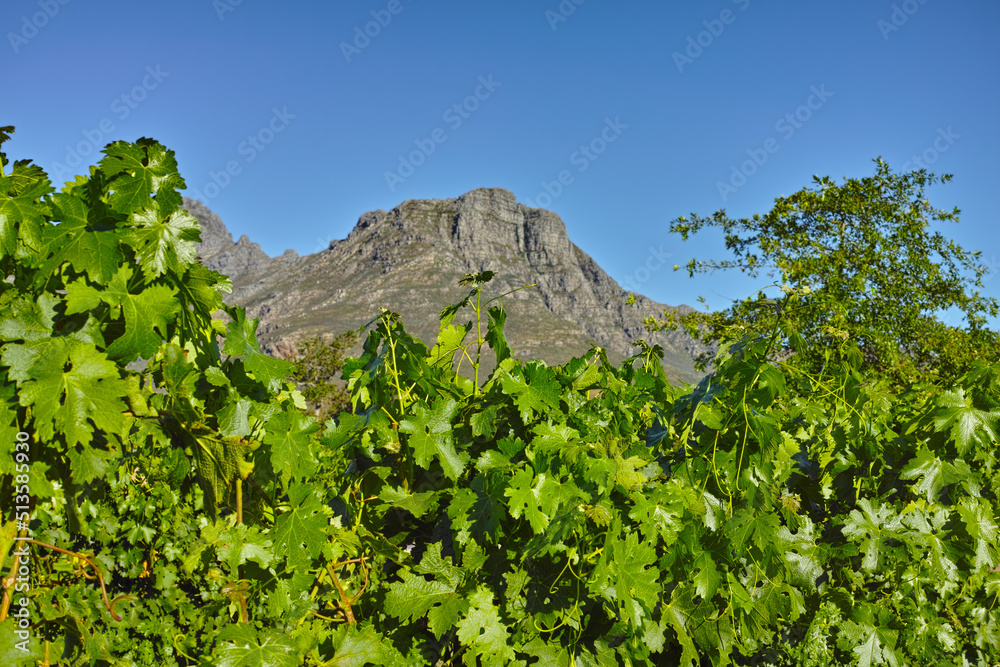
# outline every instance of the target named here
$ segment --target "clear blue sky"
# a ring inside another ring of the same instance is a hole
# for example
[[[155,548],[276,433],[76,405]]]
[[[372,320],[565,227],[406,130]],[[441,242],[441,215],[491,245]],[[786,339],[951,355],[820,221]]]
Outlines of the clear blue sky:
[[[421,0],[315,2],[5,0],[0,11],[0,68],[5,88],[0,124],[15,124],[18,133],[5,147],[11,159],[34,159],[60,184],[70,176],[57,165],[79,161],[74,174],[100,159],[94,145],[151,136],[175,151],[191,197],[196,189],[236,236],[246,233],[273,256],[289,248],[309,254],[348,234],[363,211],[392,208],[408,198],[452,198],[477,187],[501,187],[563,216],[571,238],[617,280],[663,303],[694,305],[701,294],[717,309],[765,284],[731,272],[692,278],[671,268],[690,259],[730,259],[719,235],[701,235],[686,243],[667,231],[671,219],[694,212],[745,216],[768,211],[775,197],[809,186],[813,173],[840,179],[871,174],[876,155],[898,170],[915,155],[929,158],[931,171],[955,174],[954,182],[931,191],[931,202],[941,208],[961,207],[961,223],[941,230],[994,267],[984,293],[1000,298],[1000,234],[997,230],[996,197],[1000,175],[999,3],[933,0],[766,3],[761,0],[718,0],[696,3],[581,1],[436,2]],[[723,199],[718,182],[731,179],[733,166],[763,152],[768,159]],[[650,274],[643,269],[652,254],[669,254],[668,265]],[[544,182],[558,195],[546,199]]]

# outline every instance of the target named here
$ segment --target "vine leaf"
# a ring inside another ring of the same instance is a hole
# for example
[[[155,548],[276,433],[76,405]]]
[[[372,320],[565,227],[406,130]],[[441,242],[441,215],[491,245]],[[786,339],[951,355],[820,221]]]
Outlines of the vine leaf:
[[[993,554],[998,547],[998,539],[1000,539],[1000,529],[989,504],[980,498],[963,498],[957,509],[969,535],[976,540],[974,565],[977,569],[992,568],[996,562]],[[991,545],[994,550],[991,554]]]
[[[32,201],[34,197],[21,195],[14,197],[0,196],[0,260],[16,253],[19,241],[33,247],[41,247],[42,231],[45,221],[39,206]]]
[[[497,364],[511,357],[511,352],[504,331],[504,327],[506,319],[506,313],[503,308],[494,306],[488,309],[488,328],[485,340],[495,352]]]
[[[874,507],[868,498],[862,498],[857,502],[861,510],[852,510],[843,527],[843,534],[854,541],[860,542],[865,553],[861,566],[868,571],[875,571],[880,564],[881,548],[884,542],[893,536],[901,527],[900,520],[891,507],[885,504]]]
[[[385,612],[401,620],[417,619],[427,616],[430,629],[438,639],[454,626],[460,616],[468,610],[469,602],[464,595],[457,594],[455,585],[437,578],[429,579],[409,571],[405,571],[400,574],[402,580],[391,585],[385,600]]]
[[[119,308],[125,322],[124,333],[110,344],[107,349],[108,356],[123,363],[130,363],[140,357],[148,358],[154,354],[168,334],[168,326],[173,320],[180,307],[174,289],[163,285],[150,286],[137,295],[129,292],[128,284],[133,272],[129,266],[122,266],[105,290],[100,292],[101,299],[113,308]]]
[[[650,568],[657,560],[655,551],[647,541],[640,542],[637,533],[631,531],[624,540],[616,539],[611,546],[612,557],[610,562],[611,584],[615,591],[617,600],[623,616],[631,622],[635,632],[642,633],[643,618],[649,615],[657,604],[661,587],[658,582],[659,574],[655,568]]]
[[[109,282],[125,259],[120,248],[121,236],[114,229],[94,229],[88,220],[88,208],[80,198],[63,193],[55,193],[52,197],[52,213],[54,218],[60,221],[58,225],[49,225],[44,228],[44,237],[48,248],[55,252],[38,268],[42,275],[48,276],[57,268],[67,262],[79,273],[86,273],[90,280],[98,285]]]
[[[454,481],[461,475],[470,459],[467,453],[460,453],[455,450],[453,439],[452,421],[459,409],[458,403],[453,398],[438,398],[430,411],[422,402],[414,406],[412,416],[400,422],[399,431],[410,435],[406,442],[412,449],[415,462],[425,469],[433,458],[438,459],[447,477]]]
[[[362,627],[350,626],[339,628],[332,638],[332,643],[335,649],[333,660],[322,663],[331,667],[364,667],[368,665],[376,665],[399,664],[392,658],[402,657],[383,640],[370,624]]]
[[[526,424],[531,423],[535,413],[542,413],[548,410],[557,410],[560,402],[560,384],[551,377],[551,372],[544,366],[534,361],[526,365],[523,370],[524,378],[519,377],[512,373],[513,368],[501,374],[500,379],[504,392],[513,397],[520,412],[522,421]],[[498,366],[498,370],[506,367]]]
[[[934,426],[937,431],[949,430],[960,456],[964,456],[975,444],[984,449],[997,445],[997,438],[991,427],[1000,417],[1000,410],[988,411],[979,410],[973,406],[971,397],[966,397],[964,388],[960,387],[955,390],[945,392],[934,400],[939,407],[934,414]]]
[[[146,277],[150,280],[165,274],[183,275],[186,270],[198,261],[195,242],[201,241],[197,219],[184,210],[177,211],[164,218],[159,207],[154,202],[153,206],[131,216],[131,220],[136,226],[123,237],[135,249],[136,255]]]
[[[309,485],[296,482],[289,489],[289,499],[292,509],[278,516],[274,525],[274,534],[275,554],[285,558],[290,569],[306,569],[319,554],[325,541],[324,529],[330,523],[323,511],[324,506],[313,494]]]
[[[314,433],[318,432],[321,428],[317,422],[298,410],[292,405],[288,405],[285,410],[270,418],[267,423],[263,443],[271,447],[271,461],[276,473],[278,473],[286,486],[291,479],[305,479],[316,470],[316,462],[310,448],[310,442]]]
[[[954,465],[939,458],[926,448],[921,448],[915,457],[900,471],[900,478],[906,480],[919,479],[914,488],[925,497],[928,503],[935,502],[942,488],[968,477],[961,470]]]
[[[100,162],[100,166],[110,180],[113,191],[108,197],[108,204],[119,213],[130,214],[145,209],[156,194],[155,202],[165,215],[172,213],[180,207],[181,199],[175,190],[184,189],[185,183],[179,174],[174,152],[150,139],[141,139],[133,144],[122,141],[113,142],[104,149],[105,156]]]
[[[427,360],[429,365],[435,365],[445,359],[451,360],[455,352],[462,349],[462,343],[472,326],[471,322],[461,327],[452,324],[442,327],[437,337],[436,345],[431,349],[430,354]]]
[[[533,487],[534,474],[531,468],[522,468],[515,473],[504,493],[510,498],[509,509],[511,516],[518,519],[523,514],[536,534],[540,534],[544,532],[549,523],[549,518],[541,509],[542,501],[541,496],[548,478],[544,473],[538,476],[537,482]]]
[[[464,645],[476,649],[483,661],[482,665],[505,665],[514,659],[514,653],[509,644],[508,632],[501,623],[498,609],[493,603],[493,593],[481,585],[469,598],[470,610],[464,619],[456,623],[458,640]]]
[[[286,633],[276,630],[266,630],[258,635],[257,629],[250,625],[241,623],[227,625],[218,635],[219,642],[223,642],[216,652],[218,657],[217,664],[221,667],[294,667],[301,664],[301,659],[295,643]]]
[[[33,406],[35,422],[40,439],[48,441],[53,438],[56,429],[65,435],[67,446],[72,447],[77,444],[89,445],[93,435],[93,427],[114,433],[119,431],[122,425],[126,408],[123,398],[127,393],[127,384],[119,379],[118,367],[92,345],[64,338],[51,338],[27,373],[33,379],[21,385],[20,402],[22,406]]]
[[[245,368],[271,391],[278,391],[282,379],[293,372],[294,363],[270,357],[262,353],[255,333],[260,322],[256,319],[248,321],[244,308],[225,308],[225,312],[234,319],[228,325],[222,353],[232,356],[242,356]]]

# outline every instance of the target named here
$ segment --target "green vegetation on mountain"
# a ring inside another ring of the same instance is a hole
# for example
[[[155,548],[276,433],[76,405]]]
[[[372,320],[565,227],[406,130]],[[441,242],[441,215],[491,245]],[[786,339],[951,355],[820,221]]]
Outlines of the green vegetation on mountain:
[[[353,345],[357,337],[354,331],[339,334],[330,340],[317,336],[301,341],[297,347],[297,353],[293,359],[294,369],[291,375],[316,418],[321,422],[336,416],[342,411],[350,409],[350,395],[335,381],[344,367],[346,349]]]
[[[150,139],[109,144],[99,164],[57,192],[37,165],[0,160],[0,394],[0,568],[0,659],[6,664],[183,666],[664,665],[992,665],[1000,654],[997,422],[1000,417],[1000,363],[980,361],[940,385],[905,385],[863,368],[859,346],[851,339],[815,374],[775,357],[785,340],[804,359],[809,341],[794,329],[795,314],[814,307],[815,291],[789,286],[770,318],[722,330],[714,370],[696,386],[670,386],[656,345],[639,342],[636,355],[615,366],[598,346],[558,367],[514,358],[505,333],[509,295],[489,298],[492,273],[466,274],[431,346],[411,336],[393,311],[377,313],[358,357],[342,360],[352,410],[318,425],[289,375],[322,379],[325,375],[261,353],[255,320],[220,299],[229,282],[197,261],[198,224],[181,206],[182,181],[172,152]],[[478,375],[485,350],[496,360],[492,373]],[[481,384],[455,371],[459,360],[472,366]]]

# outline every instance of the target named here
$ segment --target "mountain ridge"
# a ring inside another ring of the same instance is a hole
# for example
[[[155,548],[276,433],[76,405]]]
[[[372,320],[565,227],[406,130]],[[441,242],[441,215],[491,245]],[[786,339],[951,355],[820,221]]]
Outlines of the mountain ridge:
[[[326,250],[301,256],[291,249],[272,259],[244,234],[236,242],[222,220],[200,201],[184,198],[184,207],[202,223],[202,239],[197,251],[208,267],[226,275],[233,281],[233,293],[225,301],[247,307],[248,316],[260,318],[259,339],[265,352],[282,358],[296,354],[296,342],[313,335],[333,335],[359,327],[378,315],[380,305],[401,314],[408,332],[432,346],[439,328],[438,314],[444,306],[460,301],[470,290],[457,284],[465,274],[492,271],[497,275],[483,290],[487,297],[535,284],[504,297],[508,338],[515,356],[524,359],[535,358],[557,365],[586,352],[592,343],[605,347],[614,364],[635,352],[635,341],[641,338],[664,347],[664,365],[672,379],[694,382],[702,376],[693,369],[692,357],[707,348],[682,331],[647,334],[641,324],[647,316],[661,316],[664,310],[692,311],[689,306],[667,306],[620,287],[592,258],[570,240],[565,223],[556,213],[519,203],[511,192],[501,188],[478,188],[452,199],[406,200],[390,211],[379,209],[363,213],[346,238],[330,242]],[[455,318],[460,324],[475,315],[469,311]],[[485,373],[493,366],[487,355]],[[630,295],[636,299],[632,306],[625,303]]]

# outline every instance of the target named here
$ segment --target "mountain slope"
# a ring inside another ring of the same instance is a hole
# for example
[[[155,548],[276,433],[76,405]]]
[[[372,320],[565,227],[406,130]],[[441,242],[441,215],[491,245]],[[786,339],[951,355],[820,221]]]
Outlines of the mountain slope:
[[[569,239],[565,224],[556,213],[519,204],[508,190],[480,188],[448,200],[407,200],[389,212],[382,210],[364,213],[346,239],[333,242],[322,252],[301,256],[290,250],[272,259],[244,235],[235,243],[222,221],[198,201],[185,199],[185,207],[201,221],[203,230],[199,253],[208,266],[231,277],[235,290],[225,301],[246,306],[249,315],[261,318],[259,333],[263,349],[276,356],[292,355],[296,341],[315,334],[336,334],[359,327],[378,315],[380,306],[400,313],[409,333],[432,345],[439,329],[438,312],[463,298],[470,288],[457,285],[464,274],[491,270],[497,274],[483,292],[490,296],[535,283],[504,298],[508,315],[506,332],[515,356],[524,359],[535,358],[557,365],[590,349],[590,341],[605,348],[615,364],[635,352],[634,341],[641,337],[665,347],[664,364],[670,377],[691,382],[700,377],[691,364],[692,356],[705,348],[681,331],[648,335],[642,325],[643,318],[674,308],[624,290]],[[455,319],[458,324],[473,318],[472,310],[465,310]],[[635,296],[635,305],[625,304],[630,293]],[[488,358],[486,372],[493,366]]]

